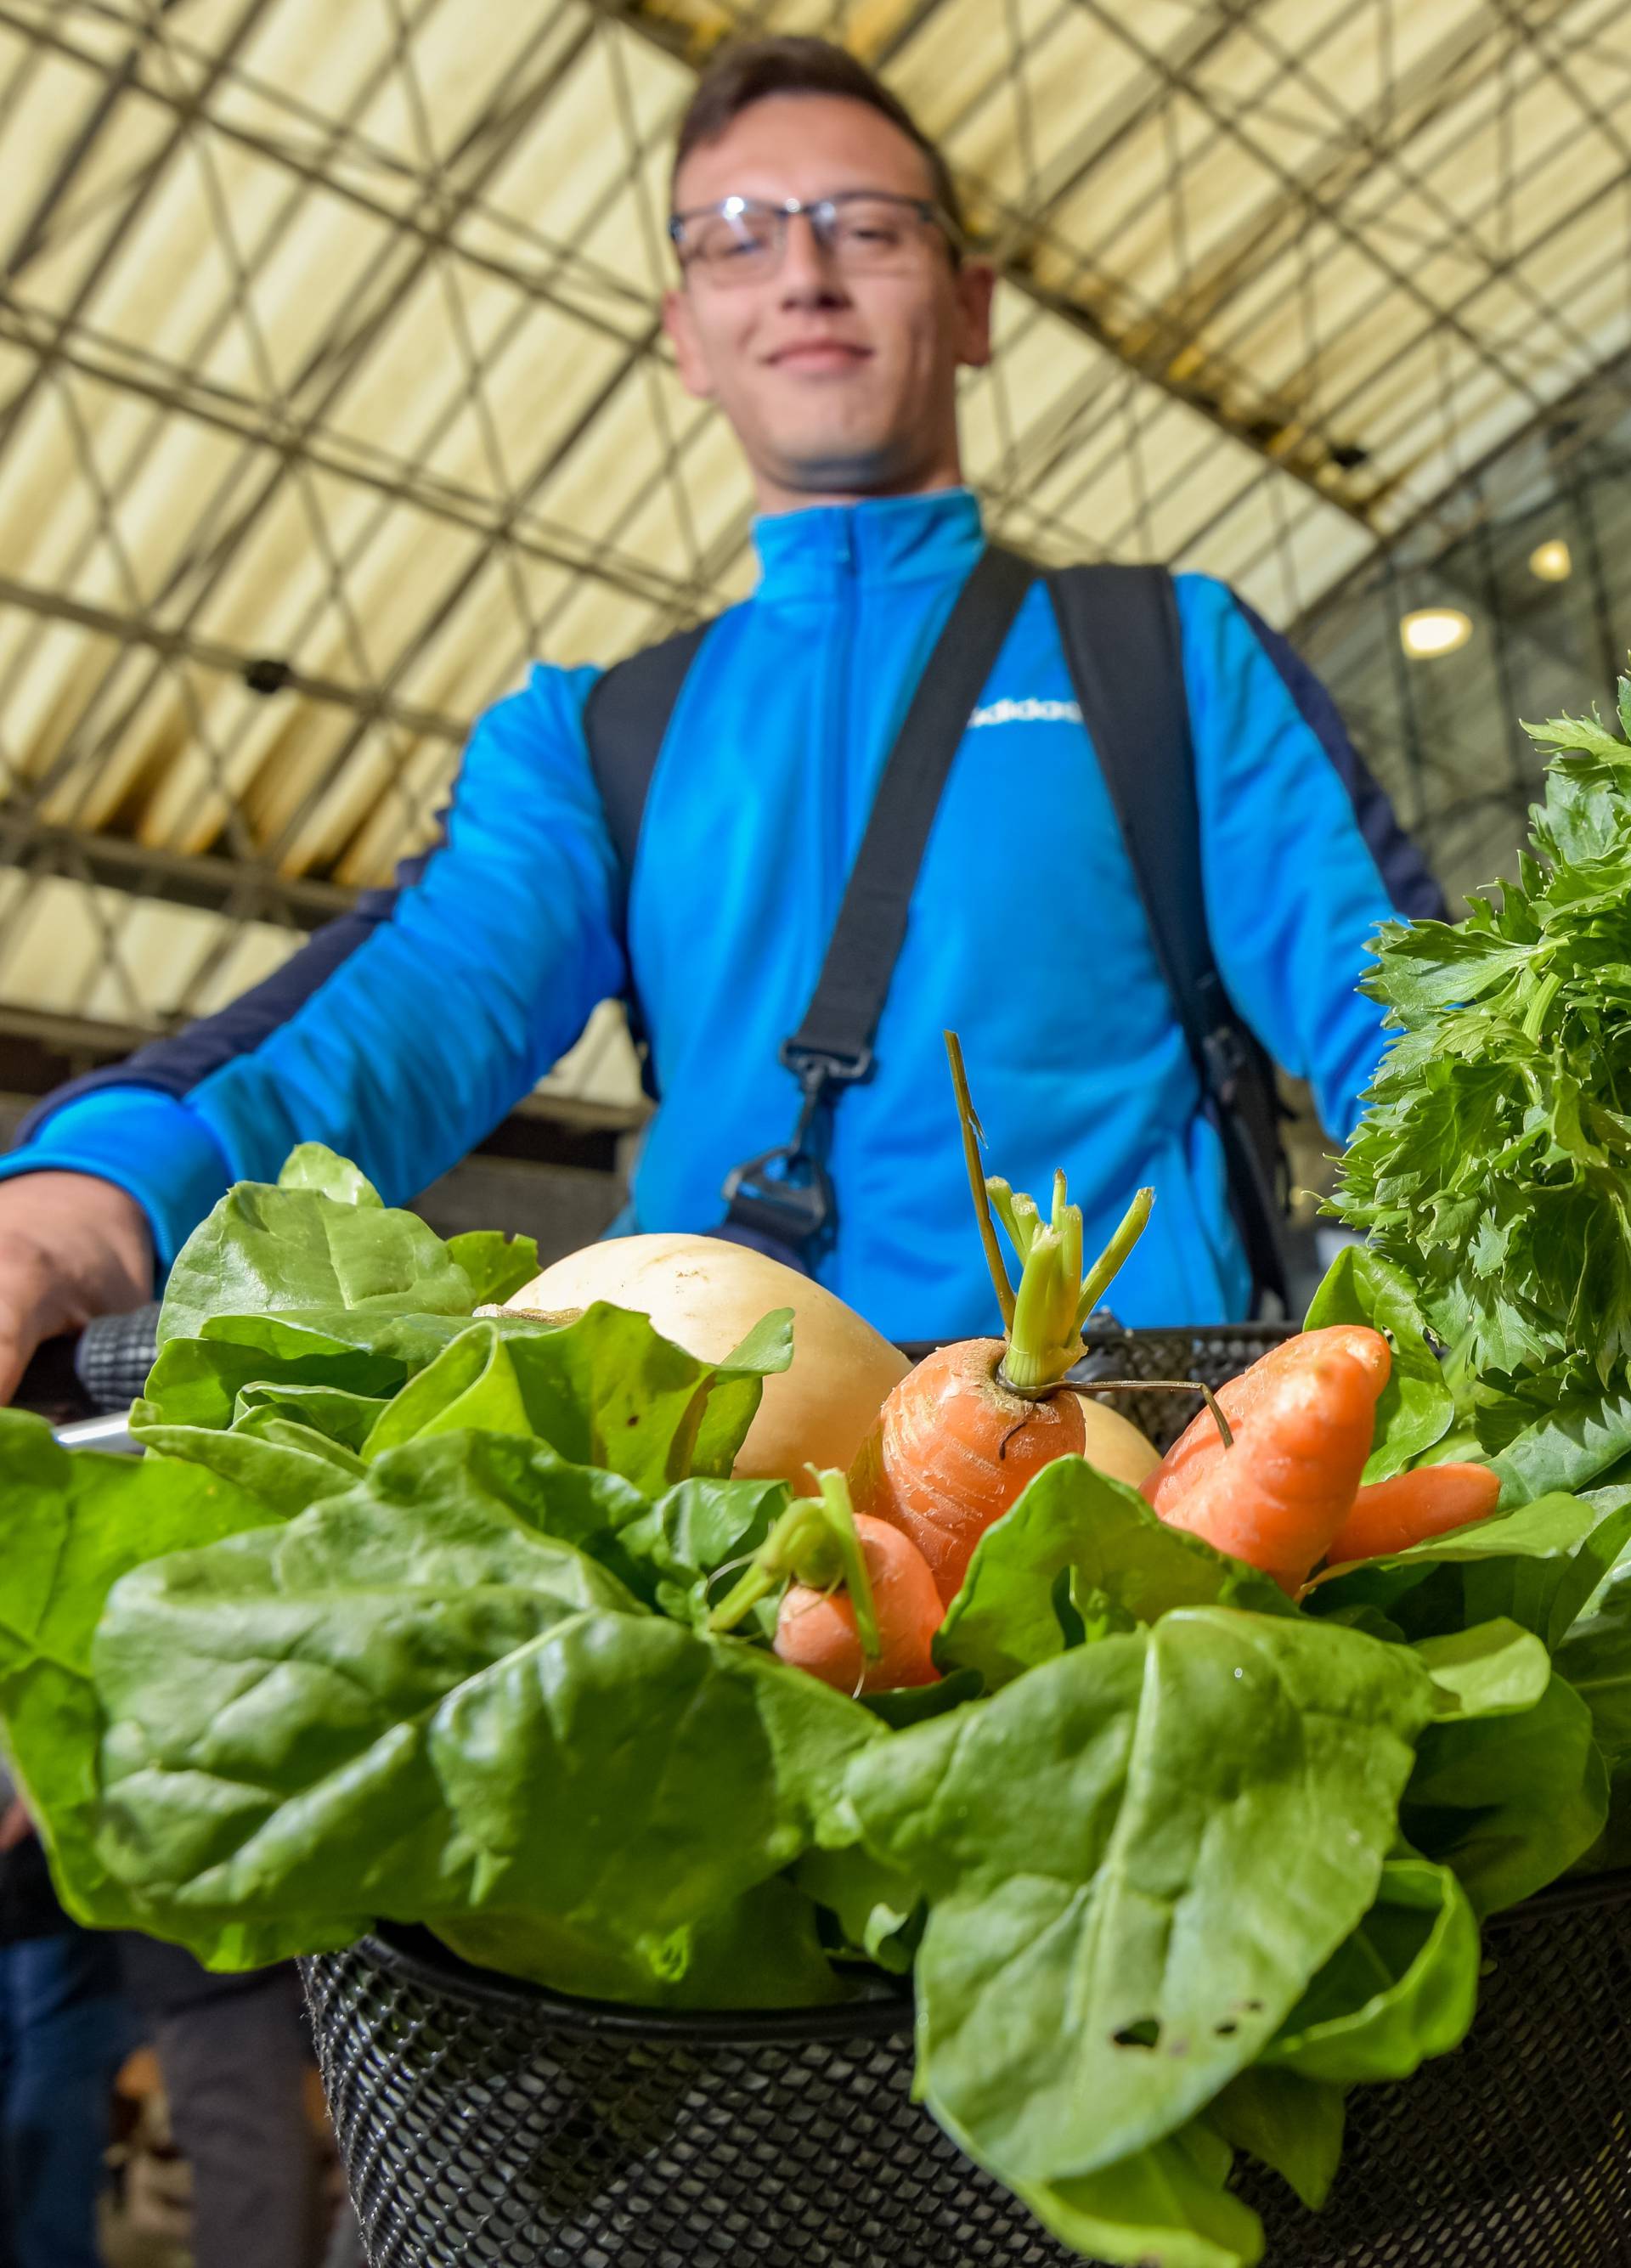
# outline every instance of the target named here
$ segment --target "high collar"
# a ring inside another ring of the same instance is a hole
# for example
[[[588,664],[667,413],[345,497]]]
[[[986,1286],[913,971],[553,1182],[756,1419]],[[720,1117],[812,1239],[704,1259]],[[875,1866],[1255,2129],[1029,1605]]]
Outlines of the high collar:
[[[845,582],[876,585],[966,573],[984,542],[978,501],[969,489],[956,488],[894,498],[871,499],[851,504],[823,505],[758,519],[753,529],[762,571],[756,596],[770,600],[834,595]]]

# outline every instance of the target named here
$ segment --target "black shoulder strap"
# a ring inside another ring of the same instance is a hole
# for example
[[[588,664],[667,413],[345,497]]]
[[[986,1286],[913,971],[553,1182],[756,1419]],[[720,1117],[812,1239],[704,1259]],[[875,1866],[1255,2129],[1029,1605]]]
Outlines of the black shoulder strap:
[[[782,1059],[796,1071],[819,1061],[839,1080],[863,1077],[906,929],[909,906],[930,830],[951,765],[976,705],[1037,570],[1018,556],[988,544],[967,577],[920,677],[884,770],[846,887],[816,990],[797,1033],[783,1044]]]
[[[906,931],[910,903],[929,833],[950,768],[972,713],[1037,571],[1030,562],[990,545],[976,560],[919,681],[878,787],[813,995],[798,1030],[781,1045],[781,1059],[801,1082],[803,1104],[791,1142],[736,1167],[723,1185],[728,1209],[724,1233],[800,1266],[832,1224],[835,1200],[823,1162],[826,1115],[842,1087],[867,1077],[872,1066],[872,1045]]]
[[[646,802],[657,757],[686,676],[711,623],[705,622],[638,652],[606,670],[592,689],[585,707],[584,725],[593,774],[604,808],[611,837],[625,876],[631,872]]]
[[[1280,1152],[1273,1064],[1229,998],[1212,950],[1206,919],[1199,815],[1176,597],[1170,575],[1160,567],[1100,564],[1058,569],[1046,576],[1070,674],[1118,820],[1156,954],[1225,1152],[1232,1208],[1258,1291],[1272,1290],[1290,1312],[1275,1182]]]

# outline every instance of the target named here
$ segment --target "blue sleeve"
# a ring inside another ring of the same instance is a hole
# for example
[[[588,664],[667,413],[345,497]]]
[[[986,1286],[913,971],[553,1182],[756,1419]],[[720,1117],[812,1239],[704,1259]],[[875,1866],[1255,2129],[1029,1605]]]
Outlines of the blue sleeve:
[[[1177,578],[1201,821],[1203,877],[1209,932],[1221,972],[1235,1005],[1284,1069],[1310,1081],[1323,1125],[1335,1138],[1347,1139],[1384,1044],[1380,1009],[1355,989],[1369,959],[1369,940],[1381,921],[1444,914],[1443,894],[1349,741],[1330,696],[1288,644],[1221,584],[1203,576]]]
[[[595,672],[535,668],[525,688],[483,715],[468,743],[440,845],[404,869],[398,889],[371,894],[229,1009],[45,1101],[0,1173],[52,1167],[93,1173],[123,1186],[148,1211],[162,1266],[232,1180],[274,1178],[290,1148],[319,1139],[355,1160],[390,1204],[404,1202],[462,1157],[573,1043],[598,1001],[624,990],[621,876],[587,763],[580,718]]]

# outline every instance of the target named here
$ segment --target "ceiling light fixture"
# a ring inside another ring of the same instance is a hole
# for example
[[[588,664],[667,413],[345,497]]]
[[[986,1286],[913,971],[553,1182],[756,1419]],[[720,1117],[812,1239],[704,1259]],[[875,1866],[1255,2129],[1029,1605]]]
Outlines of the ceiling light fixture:
[[[1401,641],[1405,652],[1413,659],[1435,658],[1458,650],[1470,639],[1473,626],[1469,615],[1458,608],[1444,607],[1418,608],[1402,616],[1399,626]]]
[[[1561,582],[1568,578],[1572,571],[1572,558],[1568,544],[1564,538],[1555,537],[1543,541],[1530,554],[1528,563],[1531,572],[1539,579],[1547,582]]]

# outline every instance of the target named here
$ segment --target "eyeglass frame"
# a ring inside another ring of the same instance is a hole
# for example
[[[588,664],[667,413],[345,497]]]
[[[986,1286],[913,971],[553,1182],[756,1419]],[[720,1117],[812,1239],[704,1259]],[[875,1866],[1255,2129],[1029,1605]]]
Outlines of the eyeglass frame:
[[[943,236],[955,266],[960,263],[968,247],[964,234],[951,214],[935,198],[916,198],[899,191],[861,189],[839,190],[816,200],[755,198],[734,195],[711,204],[671,214],[666,231],[683,271],[689,273],[697,255],[687,260],[683,241],[686,224],[712,218],[729,219],[749,209],[776,217],[781,225],[780,243],[772,273],[778,272],[786,255],[789,222],[801,215],[809,219],[818,244],[830,257],[831,243],[823,240],[824,229],[830,228],[836,208],[852,201],[881,202],[904,207]]]

